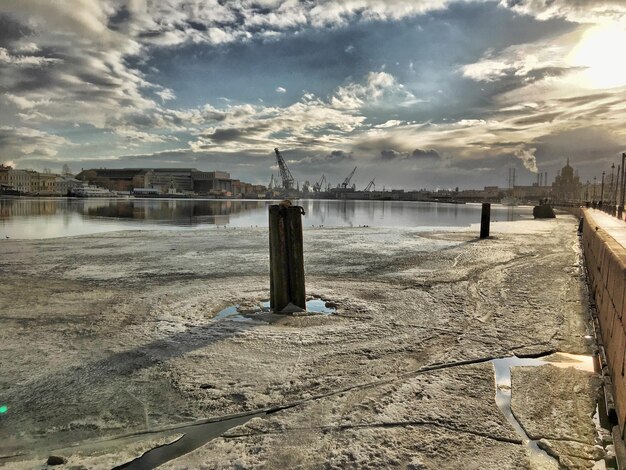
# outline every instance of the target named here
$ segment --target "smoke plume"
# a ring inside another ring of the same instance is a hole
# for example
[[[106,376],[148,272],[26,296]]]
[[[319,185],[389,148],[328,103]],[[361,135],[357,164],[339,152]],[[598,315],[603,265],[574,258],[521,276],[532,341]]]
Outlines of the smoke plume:
[[[519,147],[515,152],[515,156],[522,161],[525,168],[534,173],[537,173],[538,171],[535,154],[536,148],[529,148]]]

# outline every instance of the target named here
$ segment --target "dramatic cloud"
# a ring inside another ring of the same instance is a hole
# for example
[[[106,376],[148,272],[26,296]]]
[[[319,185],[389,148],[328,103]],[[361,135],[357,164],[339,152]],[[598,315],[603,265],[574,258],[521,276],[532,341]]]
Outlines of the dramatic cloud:
[[[436,150],[432,149],[427,150],[419,149],[414,149],[411,153],[409,157],[411,158],[422,159],[440,159],[441,155]]]
[[[351,153],[346,152],[342,150],[333,150],[324,158],[328,161],[337,162],[341,162],[347,160],[353,160],[353,154]]]
[[[626,4],[620,0],[314,0],[303,2],[287,0],[240,1],[196,0],[77,0],[70,2],[4,0],[0,5],[0,159],[33,168],[68,163],[74,166],[167,165],[230,170],[251,181],[267,182],[272,171],[272,148],[280,147],[298,179],[318,180],[322,173],[337,180],[358,165],[357,177],[390,186],[457,185],[460,176],[467,185],[502,184],[502,168],[517,166],[519,178],[534,178],[532,171],[556,171],[568,155],[586,178],[598,170],[594,160],[606,162],[626,146],[626,68],[619,45],[626,43]]]
[[[0,148],[3,149],[3,154],[11,157],[12,160],[19,163],[21,158],[26,156],[43,158],[54,157],[58,152],[60,148],[71,145],[69,141],[61,137],[43,132],[35,129],[24,127],[18,127],[0,126]]]
[[[501,0],[501,5],[521,14],[526,14],[534,16],[541,20],[546,20],[552,18],[564,18],[570,21],[584,23],[595,22],[618,21],[623,20],[626,15],[626,4],[621,0]]]

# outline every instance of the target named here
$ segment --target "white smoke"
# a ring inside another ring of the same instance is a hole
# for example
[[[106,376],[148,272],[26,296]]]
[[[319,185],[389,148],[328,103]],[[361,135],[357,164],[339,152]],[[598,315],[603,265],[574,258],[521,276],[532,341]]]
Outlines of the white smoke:
[[[525,168],[534,173],[538,173],[537,164],[535,154],[536,148],[530,148],[518,147],[515,152],[514,155],[521,160]]]

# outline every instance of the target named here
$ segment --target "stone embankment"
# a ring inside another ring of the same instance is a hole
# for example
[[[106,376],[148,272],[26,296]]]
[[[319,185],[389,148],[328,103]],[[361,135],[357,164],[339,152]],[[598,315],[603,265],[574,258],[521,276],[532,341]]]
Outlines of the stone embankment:
[[[614,423],[613,433],[616,444],[623,440],[626,421],[626,378],[625,374],[626,360],[626,223],[597,210],[587,209],[583,211],[583,248],[588,271],[590,286],[596,304],[597,314],[595,321],[599,353],[604,380],[605,400],[608,416]]]

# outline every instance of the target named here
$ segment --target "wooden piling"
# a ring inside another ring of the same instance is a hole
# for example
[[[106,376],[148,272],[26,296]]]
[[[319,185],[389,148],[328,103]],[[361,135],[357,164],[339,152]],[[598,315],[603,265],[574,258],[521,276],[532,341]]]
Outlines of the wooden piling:
[[[305,310],[306,306],[302,227],[302,221],[301,217],[304,212],[300,206],[291,206],[285,203],[278,205],[270,205],[269,210],[270,269],[270,307],[275,312],[283,312],[288,305]]]
[[[480,239],[484,239],[489,237],[490,225],[490,203],[483,203],[482,206],[481,216]]]

